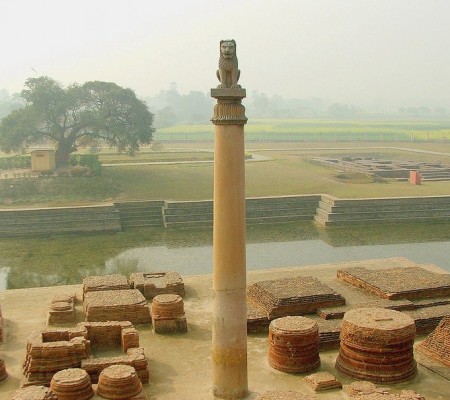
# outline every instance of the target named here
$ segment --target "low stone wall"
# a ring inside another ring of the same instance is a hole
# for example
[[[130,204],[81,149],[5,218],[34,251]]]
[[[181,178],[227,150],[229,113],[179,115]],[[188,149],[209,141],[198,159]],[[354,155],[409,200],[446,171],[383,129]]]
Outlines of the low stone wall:
[[[287,222],[306,220],[313,220],[316,208],[321,197],[320,195],[306,195],[302,196],[284,196],[270,197],[246,198],[246,218],[247,224],[257,224]],[[192,201],[188,202],[170,201],[164,201],[163,214],[164,224],[165,228],[174,227],[213,226],[213,200],[205,201]]]
[[[121,230],[120,218],[118,210],[111,204],[98,206],[65,207],[27,209],[0,210],[0,237],[25,236],[42,236],[69,233],[116,232]]]
[[[21,236],[40,236],[73,233],[115,232],[127,229],[151,226],[171,228],[182,227],[213,226],[213,200],[191,201],[159,201],[140,201],[124,202],[98,206],[46,208],[36,209],[0,210],[0,237]],[[404,197],[356,199],[340,199],[327,195],[306,195],[302,196],[290,196],[246,198],[246,224],[262,224],[301,221],[314,221],[321,226],[352,224],[365,224],[400,222],[439,222],[450,221],[450,196]]]

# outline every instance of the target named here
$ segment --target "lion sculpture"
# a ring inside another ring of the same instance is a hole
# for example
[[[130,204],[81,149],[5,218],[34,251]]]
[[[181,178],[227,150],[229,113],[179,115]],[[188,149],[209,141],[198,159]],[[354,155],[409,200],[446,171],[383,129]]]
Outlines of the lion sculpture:
[[[217,88],[240,88],[240,85],[237,84],[240,75],[240,71],[238,68],[238,60],[236,54],[236,42],[233,40],[221,40],[220,43],[220,49],[219,68],[217,71],[217,76],[220,82]]]

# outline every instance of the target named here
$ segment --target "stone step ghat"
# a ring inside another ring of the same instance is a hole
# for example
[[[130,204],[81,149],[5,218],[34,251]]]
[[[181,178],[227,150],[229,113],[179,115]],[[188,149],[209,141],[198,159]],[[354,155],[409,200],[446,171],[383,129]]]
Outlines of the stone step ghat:
[[[112,232],[116,232],[121,230],[119,214],[112,204],[102,206],[62,207],[56,208],[34,209],[4,210],[0,212],[0,237],[19,236],[42,236],[68,232],[73,233]]]
[[[140,227],[153,226],[163,226],[162,208],[165,202],[161,200],[157,200],[155,201],[141,201],[119,202],[114,203],[115,208],[119,211],[121,226],[123,230]]]
[[[417,372],[417,367],[413,354],[413,348],[416,332],[414,320],[410,317],[398,311],[375,308],[364,308],[350,311],[345,314],[342,324],[340,339],[340,348],[336,363],[336,370],[348,376],[377,383],[395,383],[407,381],[413,378]]]
[[[246,217],[247,223],[252,223],[256,224],[305,220],[313,220],[315,211],[321,195],[308,195],[306,196],[289,196],[273,197],[251,198],[246,198]],[[212,226],[213,214],[213,202],[212,201],[195,201],[187,202],[165,201],[163,209],[164,227],[201,226]]]
[[[193,201],[145,201],[119,202],[112,205],[77,207],[66,207],[39,209],[0,210],[0,237],[27,236],[41,236],[70,233],[115,232],[125,229],[139,228],[151,226],[180,227],[212,226],[213,208],[213,200]],[[315,220],[321,226],[367,223],[445,222],[450,220],[450,196],[440,196],[369,199],[339,199],[326,195],[307,195],[303,196],[291,196],[252,198],[246,198],[246,220],[248,224],[263,224]]]
[[[421,180],[424,181],[445,181],[450,180],[450,169],[445,169],[447,170],[421,170],[420,172]]]
[[[441,222],[450,220],[450,196],[403,197],[373,199],[375,198],[361,199],[338,199],[327,195],[323,195],[316,211],[315,219],[316,223],[323,226],[338,225],[344,225],[362,223],[423,222],[429,222],[436,221]]]

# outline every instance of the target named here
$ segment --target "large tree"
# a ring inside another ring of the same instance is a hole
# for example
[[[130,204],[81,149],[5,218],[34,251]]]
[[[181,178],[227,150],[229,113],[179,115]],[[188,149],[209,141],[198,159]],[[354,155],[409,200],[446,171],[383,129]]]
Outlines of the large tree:
[[[26,150],[30,145],[52,142],[56,147],[56,163],[58,167],[68,165],[70,154],[79,148],[102,142],[117,148],[122,152],[133,154],[140,146],[151,142],[153,131],[153,116],[143,101],[139,100],[131,89],[125,89],[111,82],[91,81],[82,85],[74,84],[66,88],[49,77],[29,78],[21,95],[26,101],[25,107],[12,112],[0,122],[0,148],[6,152]]]

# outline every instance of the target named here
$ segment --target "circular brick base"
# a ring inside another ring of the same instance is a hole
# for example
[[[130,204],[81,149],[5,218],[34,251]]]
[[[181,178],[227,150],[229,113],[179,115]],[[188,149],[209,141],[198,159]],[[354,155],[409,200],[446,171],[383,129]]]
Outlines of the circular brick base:
[[[100,374],[97,391],[98,395],[106,399],[126,399],[134,397],[142,391],[142,385],[133,367],[125,365],[114,365],[104,369]]]
[[[344,316],[340,338],[340,350],[336,362],[336,370],[348,376],[377,383],[393,383],[406,381],[411,379],[417,374],[417,367],[413,355],[413,347],[416,330],[413,319],[407,315],[397,311],[378,308],[362,308],[347,312]]]
[[[72,368],[59,371],[53,377],[50,384],[50,387],[57,396],[59,400],[87,400],[92,398],[94,394],[90,378],[86,371],[76,368]]]
[[[271,367],[284,372],[295,373],[308,372],[317,368],[320,364],[318,326],[316,322],[310,319],[298,316],[290,316],[273,320],[270,324],[269,329],[269,343],[268,360]]]

